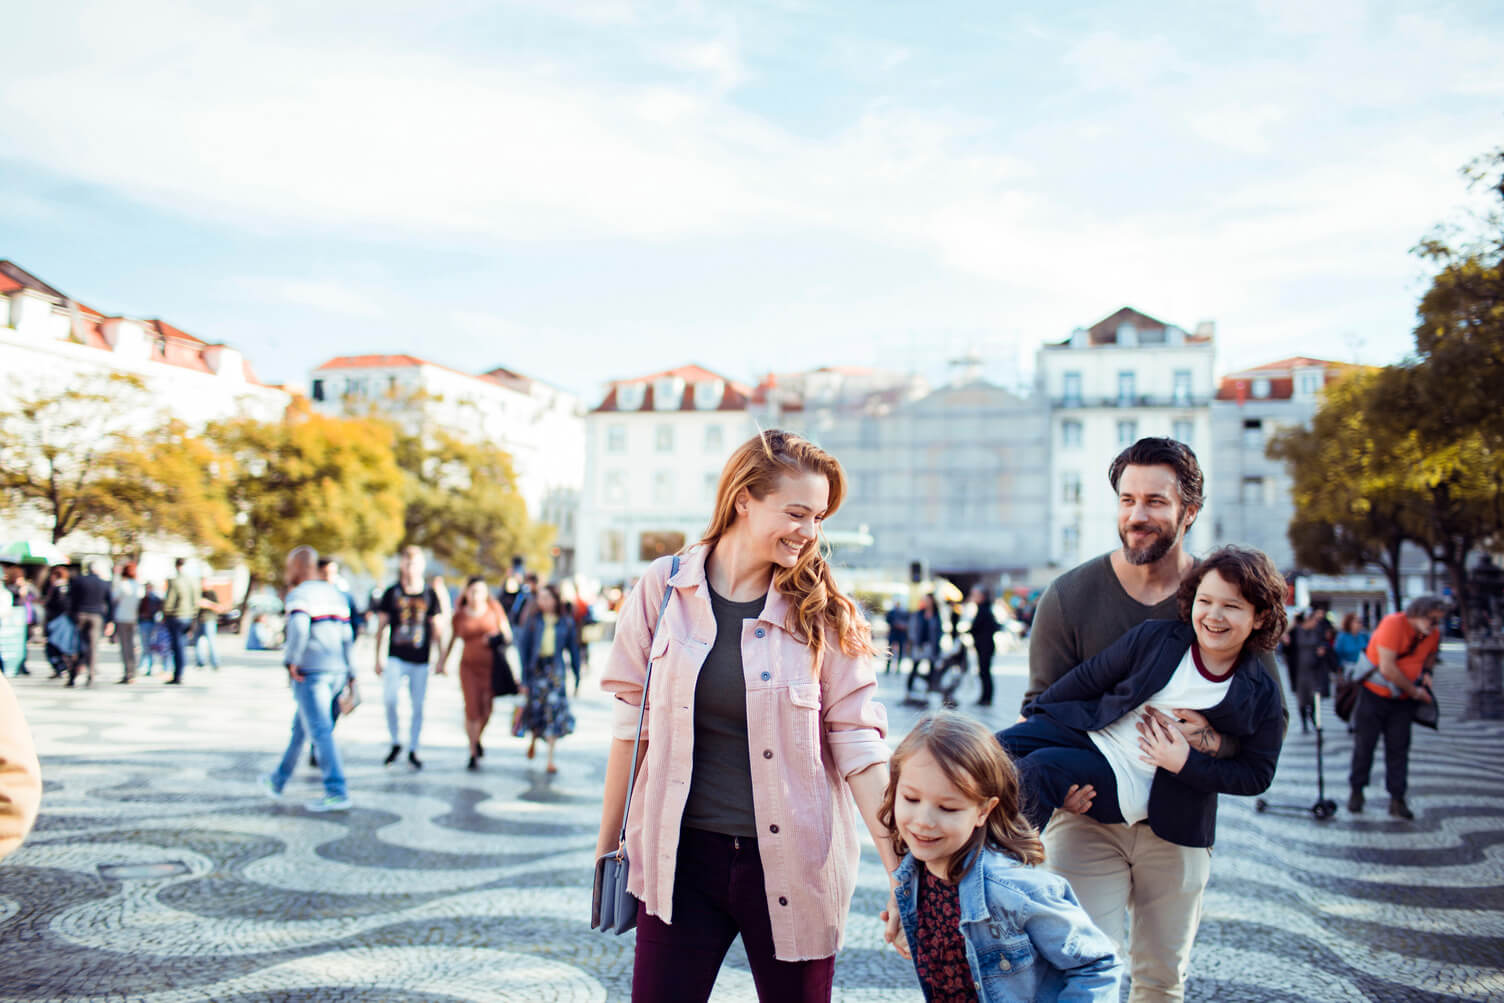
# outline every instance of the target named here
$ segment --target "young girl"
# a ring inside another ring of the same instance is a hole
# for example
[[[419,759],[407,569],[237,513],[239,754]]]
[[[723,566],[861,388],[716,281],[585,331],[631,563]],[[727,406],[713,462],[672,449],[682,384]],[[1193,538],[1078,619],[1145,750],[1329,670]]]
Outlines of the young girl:
[[[1122,969],[1110,940],[1093,924],[1062,877],[1034,867],[1044,856],[1036,830],[1021,814],[1018,774],[991,733],[975,720],[945,712],[924,716],[896,749],[879,820],[891,829],[894,851],[903,859],[894,874],[900,917],[924,995],[930,1001],[1095,1000],[1117,1002]]]

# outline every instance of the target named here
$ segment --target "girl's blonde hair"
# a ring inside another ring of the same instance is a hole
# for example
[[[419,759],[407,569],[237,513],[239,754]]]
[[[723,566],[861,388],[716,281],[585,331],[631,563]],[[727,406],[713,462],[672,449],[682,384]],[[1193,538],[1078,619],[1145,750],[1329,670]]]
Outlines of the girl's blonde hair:
[[[958,884],[969,868],[968,859],[980,845],[1006,854],[1028,866],[1044,862],[1044,848],[1035,827],[1022,816],[1018,771],[993,735],[976,720],[951,712],[925,714],[896,748],[890,761],[890,777],[877,818],[889,829],[894,853],[901,858],[909,851],[895,825],[895,802],[904,764],[921,751],[928,750],[947,778],[968,798],[980,803],[994,797],[998,799],[985,821],[947,863],[950,884]]]
[[[775,429],[760,433],[738,447],[725,464],[719,480],[713,517],[700,542],[712,548],[737,520],[736,502],[744,490],[760,502],[777,487],[780,476],[817,473],[827,480],[829,492],[825,518],[834,514],[844,498],[847,480],[837,459],[799,435]],[[791,607],[785,628],[809,644],[817,671],[830,633],[842,651],[851,656],[875,654],[870,628],[853,601],[839,592],[828,562],[828,550],[822,536],[817,545],[804,548],[793,568],[775,567],[772,585],[790,600]]]

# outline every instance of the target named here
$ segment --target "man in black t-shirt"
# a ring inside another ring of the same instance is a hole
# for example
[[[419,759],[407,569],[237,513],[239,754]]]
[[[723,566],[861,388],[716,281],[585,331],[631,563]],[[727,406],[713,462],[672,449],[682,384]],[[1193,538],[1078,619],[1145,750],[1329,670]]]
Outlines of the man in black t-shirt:
[[[425,559],[420,547],[405,547],[399,559],[399,580],[384,593],[378,604],[379,621],[376,638],[375,673],[383,682],[383,694],[391,747],[384,764],[391,765],[403,751],[399,735],[398,700],[404,681],[409,693],[411,716],[408,761],[416,769],[422,766],[417,754],[422,724],[430,657],[440,610],[438,595],[424,581]]]

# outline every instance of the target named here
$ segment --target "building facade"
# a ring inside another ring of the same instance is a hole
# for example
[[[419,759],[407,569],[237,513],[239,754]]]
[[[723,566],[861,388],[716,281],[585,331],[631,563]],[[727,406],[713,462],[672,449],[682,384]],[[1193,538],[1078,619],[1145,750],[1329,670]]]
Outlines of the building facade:
[[[527,504],[530,517],[557,527],[554,573],[563,576],[574,574],[579,494],[583,479],[585,424],[577,396],[503,367],[474,375],[406,354],[373,354],[335,357],[310,373],[309,391],[315,407],[333,414],[374,410],[406,423],[410,429],[440,428],[463,437],[494,444],[511,455],[519,491]]]
[[[578,521],[577,572],[584,581],[605,585],[631,585],[653,560],[699,539],[711,517],[720,471],[733,450],[758,430],[752,411],[754,389],[700,366],[688,365],[644,376],[611,381],[602,401],[585,418],[585,474]]]
[[[1116,498],[1108,480],[1109,464],[1122,449],[1145,436],[1172,437],[1192,447],[1206,468],[1211,443],[1210,402],[1217,388],[1214,379],[1215,327],[1210,321],[1200,324],[1192,333],[1126,307],[1088,328],[1078,328],[1067,341],[1043,346],[1037,354],[1037,393],[1048,403],[1050,431],[1049,561],[1062,569],[1120,546],[1116,530]],[[1187,544],[1193,552],[1203,551],[1213,536],[1204,512],[1187,534]]]
[[[193,432],[212,420],[242,415],[265,421],[280,418],[292,398],[287,389],[262,383],[240,352],[233,347],[200,339],[162,320],[111,315],[81,303],[12,262],[0,260],[0,409],[10,408],[19,395],[48,395],[70,391],[93,391],[114,396],[101,431],[116,432],[153,427],[166,417],[180,420]],[[142,578],[164,578],[174,556],[190,556],[181,540],[150,540],[141,561]],[[50,524],[39,513],[21,512],[0,520],[0,539],[44,536]],[[63,548],[74,557],[109,554],[109,545],[82,528],[68,536]],[[108,381],[119,375],[136,379],[145,390],[134,407]]]
[[[1378,571],[1329,576],[1311,574],[1298,564],[1287,534],[1295,512],[1293,481],[1283,461],[1267,456],[1268,442],[1286,428],[1310,426],[1321,404],[1323,388],[1358,367],[1349,364],[1311,357],[1293,357],[1223,375],[1211,407],[1212,445],[1208,467],[1208,514],[1212,531],[1212,545],[1234,543],[1263,550],[1297,587],[1296,605],[1305,606],[1313,599],[1325,598],[1345,609],[1385,594],[1388,582]],[[1407,544],[1401,552],[1401,583],[1406,596],[1427,591],[1429,562],[1417,547]]]
[[[836,543],[836,562],[849,568],[852,582],[878,584],[908,581],[916,563],[922,575],[1023,585],[1036,578],[1048,559],[1042,527],[1047,524],[1049,413],[1040,400],[1021,398],[1007,390],[963,375],[958,382],[910,400],[906,394],[876,391],[864,402],[823,417],[814,409],[811,436],[840,459],[848,476],[848,498],[826,529]],[[864,545],[842,547],[838,542],[854,531]]]

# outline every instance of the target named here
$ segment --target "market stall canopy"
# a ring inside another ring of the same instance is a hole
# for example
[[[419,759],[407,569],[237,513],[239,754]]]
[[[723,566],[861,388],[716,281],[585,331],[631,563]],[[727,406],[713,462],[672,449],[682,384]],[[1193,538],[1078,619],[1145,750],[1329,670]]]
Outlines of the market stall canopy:
[[[69,556],[54,544],[39,540],[17,540],[0,547],[0,562],[18,564],[51,565],[67,565],[70,561]]]

